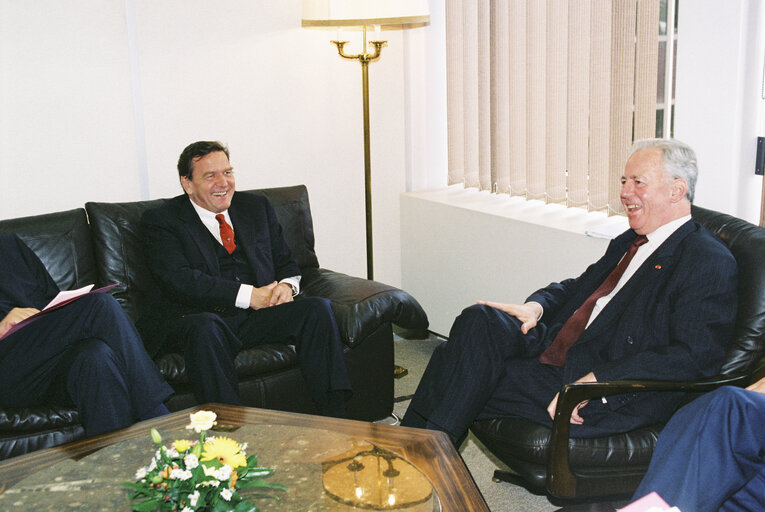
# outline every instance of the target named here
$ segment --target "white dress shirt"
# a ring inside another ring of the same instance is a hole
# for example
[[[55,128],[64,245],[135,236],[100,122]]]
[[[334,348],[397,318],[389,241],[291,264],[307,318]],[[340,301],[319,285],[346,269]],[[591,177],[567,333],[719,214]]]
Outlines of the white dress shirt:
[[[595,304],[593,311],[588,321],[587,326],[589,326],[608,303],[623,287],[635,273],[640,266],[649,258],[652,253],[662,245],[667,238],[671,235],[682,225],[692,218],[688,215],[683,217],[669,222],[659,227],[653,232],[646,235],[648,242],[640,246],[611,293],[598,299]]]
[[[223,245],[220,233],[220,225],[216,218],[216,214],[198,205],[193,201],[190,200],[191,204],[202,222],[218,242]],[[246,309],[250,308],[250,299],[254,286],[250,284],[241,284],[236,298],[235,305],[237,308]],[[299,285],[301,276],[292,276],[281,280],[280,283],[286,283],[293,289],[293,296],[299,294]],[[222,212],[227,223],[235,230],[227,209]]]

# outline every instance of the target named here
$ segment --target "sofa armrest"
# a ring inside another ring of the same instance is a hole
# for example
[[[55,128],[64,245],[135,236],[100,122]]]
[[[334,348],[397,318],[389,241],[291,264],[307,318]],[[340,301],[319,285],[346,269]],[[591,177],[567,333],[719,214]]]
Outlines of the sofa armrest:
[[[330,299],[336,317],[341,337],[347,345],[352,346],[366,338],[383,324],[390,322],[407,329],[425,330],[428,326],[427,316],[418,302],[409,294],[397,288],[374,281],[347,275],[325,269],[304,269],[301,284],[302,293],[308,296],[315,296]]]

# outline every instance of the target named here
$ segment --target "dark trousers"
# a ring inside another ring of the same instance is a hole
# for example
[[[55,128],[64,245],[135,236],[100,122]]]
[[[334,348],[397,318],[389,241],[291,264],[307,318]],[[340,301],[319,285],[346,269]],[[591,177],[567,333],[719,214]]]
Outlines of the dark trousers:
[[[546,328],[542,323],[524,335],[520,329],[521,323],[514,317],[490,306],[475,305],[465,309],[453,324],[448,341],[435,349],[401,425],[445,431],[457,446],[462,442],[473,420],[504,417],[521,417],[549,427],[553,423],[546,409],[563,384],[563,368],[540,364],[537,358],[545,348]],[[584,425],[571,425],[572,437],[592,437],[611,433],[607,409],[598,402],[592,402],[580,411],[589,413]]]
[[[48,403],[52,400],[72,401],[78,410],[87,435],[92,435],[129,425],[137,419],[147,417],[173,393],[146,352],[134,325],[111,295],[100,293],[85,296],[39,319],[0,341],[0,404],[6,407],[28,407]]]
[[[174,337],[185,346],[184,353],[188,375],[194,375],[191,381],[194,394],[199,403],[214,402],[240,404],[237,379],[234,366],[234,358],[243,349],[267,343],[284,343],[295,345],[301,371],[306,380],[313,400],[322,414],[341,417],[345,415],[345,400],[350,394],[351,386],[347,373],[338,329],[328,300],[320,298],[301,298],[295,301],[257,310],[243,310],[229,318],[208,312],[185,315],[179,321]]]
[[[748,511],[765,510],[765,394],[732,387],[724,387],[699,398],[679,410],[672,418],[661,433],[647,473],[634,495],[635,500],[655,490],[667,503],[685,512]]]

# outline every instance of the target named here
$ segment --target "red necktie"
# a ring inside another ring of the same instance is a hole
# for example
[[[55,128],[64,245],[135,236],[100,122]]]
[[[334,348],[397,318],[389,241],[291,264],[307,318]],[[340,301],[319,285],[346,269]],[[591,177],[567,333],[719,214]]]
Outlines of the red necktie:
[[[220,233],[222,242],[224,247],[230,255],[236,248],[236,245],[234,241],[234,232],[231,226],[227,223],[223,214],[217,214],[215,217],[218,222],[220,226]]]
[[[620,262],[597,289],[590,295],[582,305],[566,322],[556,336],[551,344],[539,357],[540,362],[547,365],[560,366],[564,365],[567,351],[582,334],[586,327],[595,305],[598,299],[611,293],[637,251],[638,247],[648,241],[645,235],[639,235],[635,239]]]

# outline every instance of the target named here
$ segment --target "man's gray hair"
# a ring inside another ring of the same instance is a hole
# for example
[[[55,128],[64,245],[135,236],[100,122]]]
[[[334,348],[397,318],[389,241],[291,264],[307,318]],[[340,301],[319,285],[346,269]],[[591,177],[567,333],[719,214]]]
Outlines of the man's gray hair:
[[[686,196],[690,202],[693,202],[698,174],[697,160],[695,152],[687,144],[675,139],[650,138],[635,141],[629,153],[628,158],[638,151],[651,148],[658,148],[662,150],[662,162],[665,172],[669,178],[673,179],[677,178],[682,179],[688,184],[688,188]]]

